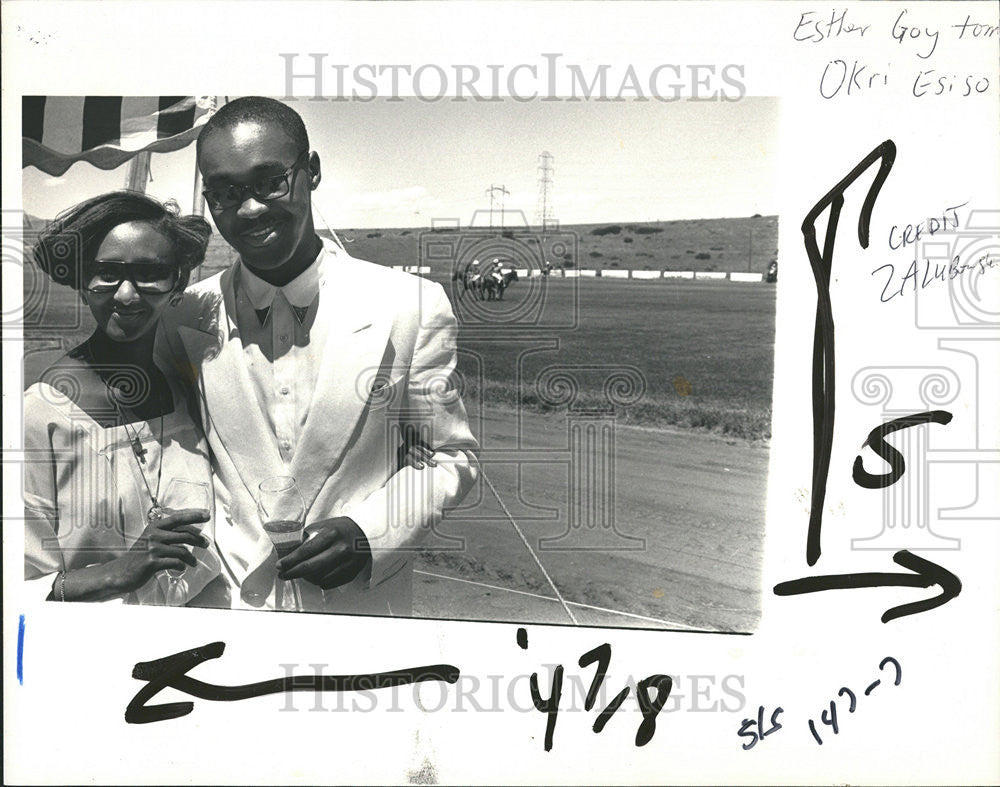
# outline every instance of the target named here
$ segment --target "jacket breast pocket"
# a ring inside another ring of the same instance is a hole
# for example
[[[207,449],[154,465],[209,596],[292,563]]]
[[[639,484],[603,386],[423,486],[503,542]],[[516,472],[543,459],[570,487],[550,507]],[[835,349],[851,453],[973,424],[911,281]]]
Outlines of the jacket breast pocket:
[[[395,408],[401,405],[406,389],[406,381],[405,376],[393,378],[386,374],[380,373],[373,376],[367,386],[367,407],[372,410]]]

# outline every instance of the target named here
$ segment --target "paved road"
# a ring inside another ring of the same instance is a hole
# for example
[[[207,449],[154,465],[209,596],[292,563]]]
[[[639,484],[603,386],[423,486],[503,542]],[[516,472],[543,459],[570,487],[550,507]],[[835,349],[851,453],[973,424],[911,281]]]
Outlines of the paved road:
[[[752,631],[759,617],[761,563],[768,452],[766,444],[731,441],[698,433],[615,426],[612,498],[593,494],[602,477],[612,479],[607,463],[585,472],[578,489],[584,504],[578,507],[577,527],[570,527],[567,417],[563,414],[521,414],[499,410],[477,420],[486,472],[578,621],[588,625]],[[431,548],[416,561],[415,614],[425,617],[557,623],[572,622],[548,582],[486,486],[481,483],[431,539]],[[594,512],[614,510],[614,528],[607,527]],[[600,441],[608,435],[597,427],[590,436]],[[456,549],[455,537],[464,539],[464,549]]]

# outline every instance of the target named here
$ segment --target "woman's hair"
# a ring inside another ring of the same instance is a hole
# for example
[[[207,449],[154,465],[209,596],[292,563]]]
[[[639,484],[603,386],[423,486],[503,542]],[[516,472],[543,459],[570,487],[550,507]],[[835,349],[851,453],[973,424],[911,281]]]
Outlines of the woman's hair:
[[[179,269],[177,290],[182,290],[187,284],[190,272],[203,261],[212,229],[205,219],[196,215],[181,216],[176,202],[162,203],[141,193],[130,191],[117,191],[97,196],[75,205],[57,216],[42,232],[33,250],[33,260],[55,282],[80,290],[82,273],[95,258],[101,243],[114,228],[124,223],[139,222],[148,224],[171,242],[174,252],[174,262]]]

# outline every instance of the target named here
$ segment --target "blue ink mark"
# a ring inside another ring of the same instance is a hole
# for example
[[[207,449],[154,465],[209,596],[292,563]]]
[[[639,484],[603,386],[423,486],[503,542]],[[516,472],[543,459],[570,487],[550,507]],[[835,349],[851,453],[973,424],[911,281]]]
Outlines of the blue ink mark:
[[[25,626],[25,619],[24,614],[20,614],[19,618],[16,671],[19,684],[23,685],[23,650]]]

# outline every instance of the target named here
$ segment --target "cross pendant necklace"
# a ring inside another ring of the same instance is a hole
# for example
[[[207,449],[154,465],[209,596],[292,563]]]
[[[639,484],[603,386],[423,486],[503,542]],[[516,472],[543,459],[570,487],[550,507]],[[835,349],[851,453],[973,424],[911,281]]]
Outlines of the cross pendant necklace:
[[[141,477],[150,499],[151,505],[147,512],[147,521],[151,522],[161,519],[163,515],[163,508],[159,501],[160,487],[164,460],[163,453],[164,414],[160,414],[159,443],[161,448],[160,459],[157,470],[156,489],[154,493],[141,466],[146,464],[145,457],[148,451],[141,443],[139,430],[130,433],[125,416],[119,404],[117,394],[109,389],[112,401],[121,419],[121,425],[128,439]]]
[[[146,464],[146,460],[145,457],[148,451],[142,446],[140,438],[138,434],[135,434],[131,441],[132,449],[135,455],[139,460],[141,464]]]

